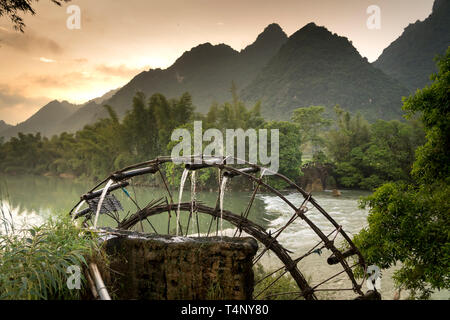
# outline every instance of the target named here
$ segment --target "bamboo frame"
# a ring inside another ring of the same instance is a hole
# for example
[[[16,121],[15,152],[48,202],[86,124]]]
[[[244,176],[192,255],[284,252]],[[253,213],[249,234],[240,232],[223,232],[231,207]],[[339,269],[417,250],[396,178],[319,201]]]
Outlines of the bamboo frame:
[[[265,248],[262,254],[270,250],[275,253],[285,266],[285,272],[289,272],[297,283],[302,292],[301,296],[307,299],[317,299],[313,291],[318,291],[317,286],[311,288],[296,266],[301,259],[293,260],[286,249],[277,241],[278,236],[293,222],[299,217],[321,238],[322,247],[331,251],[334,263],[341,264],[344,270],[338,274],[345,272],[352,283],[354,292],[362,296],[362,284],[357,284],[352,270],[353,266],[349,266],[345,259],[352,255],[356,255],[358,262],[355,264],[361,266],[365,271],[366,267],[364,259],[342,227],[322,208],[312,196],[286,177],[278,173],[271,172],[270,170],[237,158],[232,158],[250,166],[243,170],[224,164],[229,159],[233,157],[213,157],[191,156],[173,159],[169,157],[162,157],[130,166],[114,173],[96,186],[91,192],[107,182],[118,176],[123,178],[122,181],[131,179],[130,174],[131,170],[140,169],[150,174],[159,172],[170,198],[170,203],[166,199],[166,203],[151,205],[139,210],[133,215],[119,223],[119,229],[129,229],[144,219],[148,219],[150,216],[166,212],[169,214],[169,227],[170,223],[171,210],[176,210],[180,205],[180,211],[190,212],[194,211],[212,216],[207,236],[209,236],[212,223],[215,219],[219,222],[220,214],[217,203],[215,208],[208,207],[198,202],[190,202],[178,204],[174,203],[172,195],[160,168],[161,164],[178,161],[186,163],[197,163],[193,165],[186,165],[186,169],[195,170],[216,167],[221,172],[226,172],[229,179],[241,176],[256,184],[251,199],[244,212],[240,215],[236,215],[228,211],[223,210],[223,218],[234,225],[236,229],[235,235],[242,230],[264,244]],[[293,216],[284,227],[280,228],[274,235],[268,233],[260,226],[247,219],[257,192],[261,186],[285,202],[294,212]],[[294,205],[276,189],[264,182],[262,176],[258,178],[251,173],[270,172],[273,176],[282,180],[304,197],[304,203],[298,208]],[[305,203],[310,203],[335,227],[336,236],[330,240],[305,214],[307,210],[303,210]],[[334,241],[339,233],[349,245],[349,251],[343,253],[335,247]],[[71,211],[71,215],[75,208],[79,209],[80,200]],[[145,170],[145,166],[149,166],[155,170]],[[311,254],[312,250],[305,254],[301,258]]]

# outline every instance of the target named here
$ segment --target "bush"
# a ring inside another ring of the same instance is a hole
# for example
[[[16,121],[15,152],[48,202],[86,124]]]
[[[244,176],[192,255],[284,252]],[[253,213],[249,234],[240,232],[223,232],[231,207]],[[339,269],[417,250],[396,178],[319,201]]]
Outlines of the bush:
[[[70,290],[67,285],[69,275],[68,270],[69,266],[77,266],[82,270],[87,265],[86,258],[91,257],[98,248],[96,236],[78,228],[69,219],[59,219],[50,221],[39,227],[11,232],[11,227],[7,232],[0,235],[0,299],[23,300],[53,300],[60,299],[67,300],[80,299],[85,287],[85,278],[81,272],[81,290]]]

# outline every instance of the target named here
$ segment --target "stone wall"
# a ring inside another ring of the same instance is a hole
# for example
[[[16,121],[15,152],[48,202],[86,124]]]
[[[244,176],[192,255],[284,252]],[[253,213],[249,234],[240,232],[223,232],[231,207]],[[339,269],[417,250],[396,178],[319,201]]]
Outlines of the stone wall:
[[[252,238],[233,239],[229,238],[186,238],[169,236],[149,235],[121,231],[122,236],[113,236],[105,242],[105,250],[109,260],[109,268],[103,268],[102,273],[109,291],[116,299],[163,300],[186,300],[190,299],[211,300],[247,300],[252,298],[254,279],[252,267],[252,261],[258,246],[256,241]]]

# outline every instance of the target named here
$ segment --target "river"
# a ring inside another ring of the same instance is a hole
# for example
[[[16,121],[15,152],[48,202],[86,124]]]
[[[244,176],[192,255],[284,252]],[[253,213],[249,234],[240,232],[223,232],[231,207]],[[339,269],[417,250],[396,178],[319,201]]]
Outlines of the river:
[[[93,184],[51,177],[31,176],[0,176],[0,203],[4,211],[10,211],[16,224],[20,225],[25,223],[38,224],[55,215],[66,215],[81,195],[91,188]],[[314,193],[314,197],[320,204],[343,228],[350,235],[354,235],[367,225],[368,210],[358,207],[358,199],[371,193],[361,191],[343,190],[341,197],[333,197],[330,191]],[[279,198],[269,194],[260,193],[257,196],[250,212],[249,218],[268,229],[275,230],[285,225],[292,216],[292,210]],[[300,256],[318,242],[318,238],[312,230],[302,221],[298,219],[283,232],[278,240],[290,251],[294,252],[293,257]],[[315,283],[327,276],[333,275],[339,266],[328,266],[326,259],[330,253],[325,252],[320,255],[315,254],[302,261],[299,265],[300,270]],[[251,192],[235,192],[227,191],[224,200],[224,209],[237,213],[243,212],[251,197]],[[136,195],[138,206],[145,207],[149,201],[166,196],[165,190],[154,188],[134,188],[128,187],[128,191],[132,196]],[[392,299],[395,292],[392,277],[395,267],[388,270],[384,270],[382,275],[381,290],[384,299]],[[308,217],[327,234],[334,230],[331,224],[316,210],[309,206]],[[152,225],[159,233],[176,232],[174,220],[169,228],[167,222],[167,216],[160,216],[151,218]],[[198,192],[196,196],[197,200],[209,205],[216,202],[217,194],[213,192]],[[271,269],[280,266],[278,261],[272,254],[266,254],[261,262],[266,268]],[[126,195],[118,193],[117,198],[122,204],[126,212],[135,212],[135,205],[128,201]],[[285,190],[284,195],[297,206],[301,205],[303,199],[296,194]],[[330,282],[330,287],[345,287],[345,276],[340,276]],[[322,297],[329,298],[348,298],[352,296],[346,292],[333,294],[328,293]],[[210,222],[210,217],[200,216],[199,223],[202,230],[206,230]],[[113,221],[102,217],[99,224],[114,226]],[[187,187],[183,197],[183,201],[189,201],[191,197],[190,191]],[[448,292],[434,294],[433,298],[449,298]],[[228,234],[232,233],[231,225],[224,223],[224,233]],[[193,218],[190,229],[190,233],[195,232],[196,226]],[[174,191],[173,198],[178,200],[178,191]],[[145,231],[152,231],[149,225],[145,224]],[[183,226],[187,225],[186,218],[181,220]],[[402,298],[407,298],[406,294],[402,294]]]

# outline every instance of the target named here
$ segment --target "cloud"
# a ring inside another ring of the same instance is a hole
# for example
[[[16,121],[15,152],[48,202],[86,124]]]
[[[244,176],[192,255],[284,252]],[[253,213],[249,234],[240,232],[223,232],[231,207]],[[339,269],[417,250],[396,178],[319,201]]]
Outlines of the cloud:
[[[16,94],[11,94],[3,92],[0,92],[0,109],[2,108],[14,106],[27,102],[27,98],[23,96]]]
[[[57,74],[53,75],[49,74],[45,75],[37,75],[25,74],[20,77],[22,83],[26,86],[31,88],[36,87],[47,88],[64,88],[77,86],[85,84],[87,80],[92,80],[93,76],[89,73],[84,71],[75,71],[73,72],[69,72],[62,74]]]
[[[51,99],[43,97],[29,97],[17,91],[12,90],[11,88],[4,84],[0,84],[0,120],[4,120],[8,123],[15,124],[30,116],[35,113],[38,109],[47,103]]]
[[[53,63],[57,61],[55,60],[43,57],[41,57],[38,59],[42,62],[47,63]]]
[[[40,102],[44,99],[42,98],[28,97],[25,95],[17,91],[13,91],[9,86],[2,84],[0,84],[0,109],[13,107],[15,106],[32,103]]]
[[[14,32],[0,26],[0,46],[8,47],[14,50],[24,52],[46,52],[54,54],[62,54],[64,51],[63,47],[61,46],[55,41],[46,37],[40,36],[28,29],[26,33]]]

